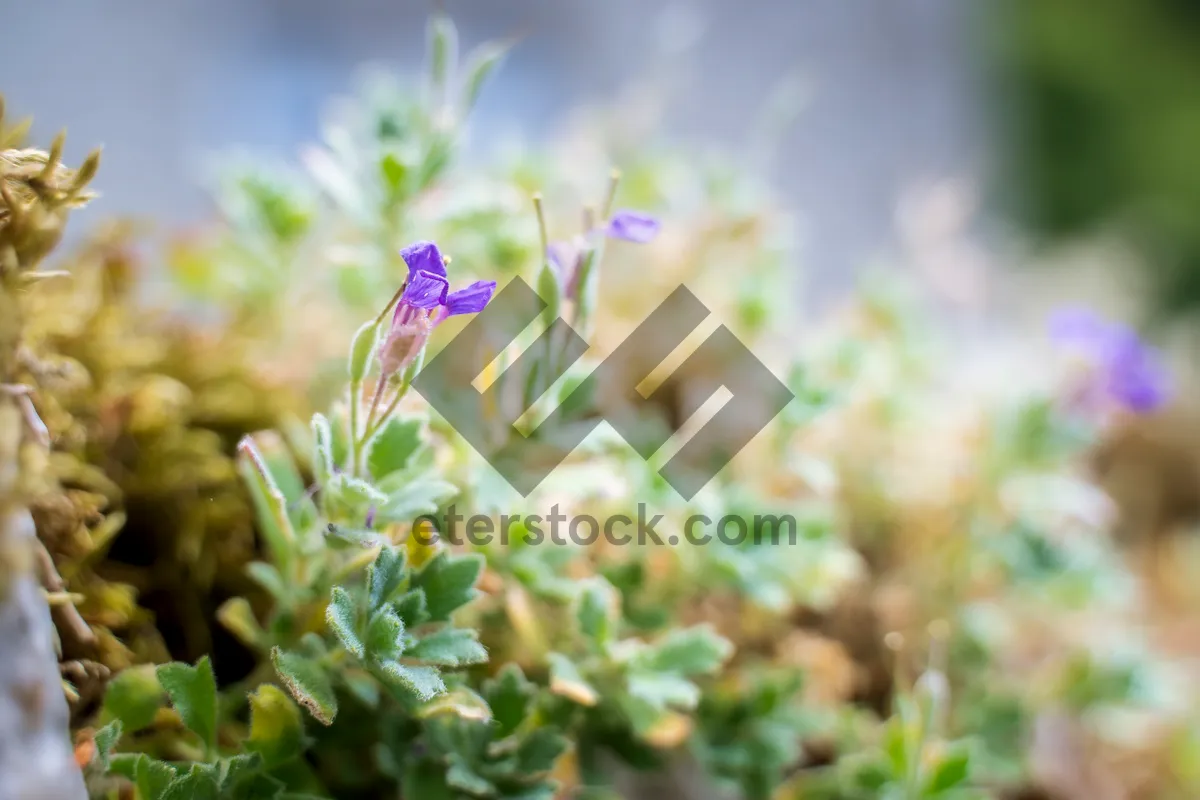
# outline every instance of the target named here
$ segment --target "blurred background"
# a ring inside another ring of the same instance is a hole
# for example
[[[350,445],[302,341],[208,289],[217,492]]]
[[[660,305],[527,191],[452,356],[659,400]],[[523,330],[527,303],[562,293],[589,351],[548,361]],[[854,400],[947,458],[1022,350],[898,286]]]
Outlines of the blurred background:
[[[800,215],[804,270],[813,297],[842,293],[858,270],[968,228],[984,237],[993,263],[1086,263],[1048,296],[1088,296],[1094,303],[1121,300],[1120,313],[1147,325],[1176,320],[1200,301],[1200,124],[1200,5],[1192,0],[1014,0],[1002,4],[983,0],[756,0],[660,0],[463,2],[447,3],[467,45],[498,36],[522,40],[485,94],[472,124],[471,153],[550,138],[581,103],[612,104],[653,88],[656,100],[643,105],[672,140],[737,150],[755,139],[766,109],[783,97],[797,116],[776,134],[766,176]],[[5,59],[0,79],[14,111],[34,115],[39,139],[66,124],[74,149],[96,141],[106,143],[103,215],[149,215],[166,224],[187,223],[210,216],[205,164],[231,147],[292,160],[300,143],[315,139],[328,98],[350,91],[363,65],[417,70],[430,3],[374,0],[185,0],[164,5],[121,0],[97,4],[7,1]],[[970,294],[981,253],[955,248],[950,294]]]
[[[523,37],[483,96],[472,123],[471,149],[478,153],[513,140],[546,139],[580,103],[610,103],[653,82],[666,102],[658,111],[664,135],[727,148],[745,147],[772,94],[787,90],[801,112],[779,138],[769,178],[803,216],[802,233],[811,282],[819,286],[844,286],[848,274],[886,251],[895,234],[894,208],[905,189],[949,176],[978,176],[991,145],[982,137],[985,96],[981,84],[979,4],[957,0],[787,0],[667,2],[660,0],[451,2],[445,7],[459,25],[464,47],[495,37]],[[89,4],[5,0],[6,57],[0,80],[15,113],[34,114],[37,137],[68,125],[71,144],[106,143],[102,213],[149,215],[168,223],[198,220],[211,213],[204,186],[206,159],[232,145],[291,159],[300,144],[314,139],[329,97],[350,91],[364,63],[419,70],[429,3],[388,0],[188,0],[158,4],[129,0]]]

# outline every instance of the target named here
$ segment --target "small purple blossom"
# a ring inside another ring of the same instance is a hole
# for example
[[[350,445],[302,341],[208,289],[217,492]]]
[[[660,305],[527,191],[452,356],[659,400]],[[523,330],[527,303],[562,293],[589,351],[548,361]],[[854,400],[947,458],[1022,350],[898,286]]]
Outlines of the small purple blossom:
[[[1091,370],[1087,383],[1082,389],[1082,399],[1091,406],[1107,400],[1136,413],[1149,413],[1161,407],[1169,397],[1169,377],[1156,351],[1144,343],[1134,331],[1125,325],[1108,322],[1090,310],[1081,308],[1065,308],[1051,316],[1049,327],[1051,338],[1057,343],[1078,353],[1089,363]]]
[[[635,211],[621,210],[613,213],[607,222],[589,232],[587,236],[577,236],[568,241],[556,241],[548,243],[546,258],[557,273],[565,297],[573,299],[577,298],[579,275],[584,260],[594,247],[589,237],[599,234],[609,238],[643,244],[652,241],[661,229],[661,223],[650,215]]]
[[[445,261],[434,242],[422,241],[405,248],[399,252],[409,270],[406,286],[395,308],[391,326],[379,352],[383,375],[390,375],[411,364],[423,347],[433,329],[449,316],[480,312],[491,299],[496,287],[495,281],[477,281],[455,292],[449,292],[449,283],[445,267]]]
[[[657,235],[660,229],[660,222],[651,216],[640,212],[628,210],[620,210],[613,213],[608,221],[605,232],[608,237],[637,243],[648,243]]]

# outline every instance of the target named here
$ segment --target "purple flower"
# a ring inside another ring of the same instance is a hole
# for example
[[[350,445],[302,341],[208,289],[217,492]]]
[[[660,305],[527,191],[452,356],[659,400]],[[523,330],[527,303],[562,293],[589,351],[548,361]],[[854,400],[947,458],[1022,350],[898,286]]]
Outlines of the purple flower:
[[[1144,343],[1132,329],[1119,323],[1110,323],[1088,309],[1066,308],[1055,313],[1051,318],[1049,328],[1052,339],[1059,344],[1077,352],[1088,361],[1092,371],[1083,390],[1083,399],[1091,405],[1107,400],[1136,413],[1149,413],[1162,406],[1169,397],[1169,377],[1156,351]]]
[[[569,241],[556,241],[548,244],[546,258],[558,274],[564,296],[573,299],[577,297],[579,273],[585,259],[594,247],[589,237],[601,234],[609,238],[644,244],[652,241],[661,229],[660,221],[648,215],[637,211],[621,210],[614,213],[604,225],[589,232],[588,236],[577,236]]]
[[[382,372],[386,377],[406,367],[413,361],[424,346],[433,328],[450,316],[479,312],[488,304],[496,288],[495,281],[477,281],[458,291],[450,292],[444,260],[434,242],[422,241],[405,248],[400,253],[409,270],[407,282],[395,309],[390,329],[379,351]]]
[[[620,210],[612,213],[605,230],[607,237],[638,243],[648,243],[657,235],[660,229],[660,222],[647,214],[628,210]]]

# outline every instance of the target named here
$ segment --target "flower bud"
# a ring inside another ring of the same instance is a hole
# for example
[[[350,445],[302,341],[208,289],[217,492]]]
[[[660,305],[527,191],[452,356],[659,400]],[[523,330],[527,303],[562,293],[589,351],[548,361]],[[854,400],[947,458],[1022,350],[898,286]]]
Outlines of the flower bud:
[[[428,339],[432,326],[427,315],[420,313],[407,322],[394,324],[379,349],[378,356],[380,360],[382,376],[386,378],[409,366],[422,351]]]

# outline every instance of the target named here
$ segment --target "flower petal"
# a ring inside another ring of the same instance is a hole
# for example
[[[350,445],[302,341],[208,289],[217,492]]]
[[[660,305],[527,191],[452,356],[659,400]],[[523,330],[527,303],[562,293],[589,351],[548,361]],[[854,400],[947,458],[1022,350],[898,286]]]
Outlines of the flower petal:
[[[1118,326],[1111,332],[1104,360],[1107,393],[1115,400],[1134,412],[1143,413],[1154,411],[1167,401],[1169,393],[1169,378],[1167,370],[1160,361],[1156,352],[1145,344],[1133,331],[1123,326]]]
[[[1048,326],[1051,337],[1057,344],[1085,348],[1094,353],[1106,347],[1113,328],[1107,322],[1092,310],[1081,307],[1065,307],[1057,310],[1051,315]]]
[[[476,313],[482,310],[490,300],[496,288],[496,281],[478,281],[465,288],[452,293],[447,297],[445,302],[446,310],[445,315],[450,316],[469,313]]]
[[[420,241],[401,250],[400,255],[408,267],[410,274],[419,271],[426,272],[446,278],[445,262],[435,243],[428,241]]]
[[[614,213],[609,220],[605,232],[609,237],[637,243],[646,243],[652,240],[658,233],[661,226],[658,220],[644,213],[627,210],[621,210]]]
[[[449,285],[447,279],[442,276],[421,270],[411,272],[405,290],[397,307],[397,315],[405,305],[417,308],[428,309],[445,304]]]

